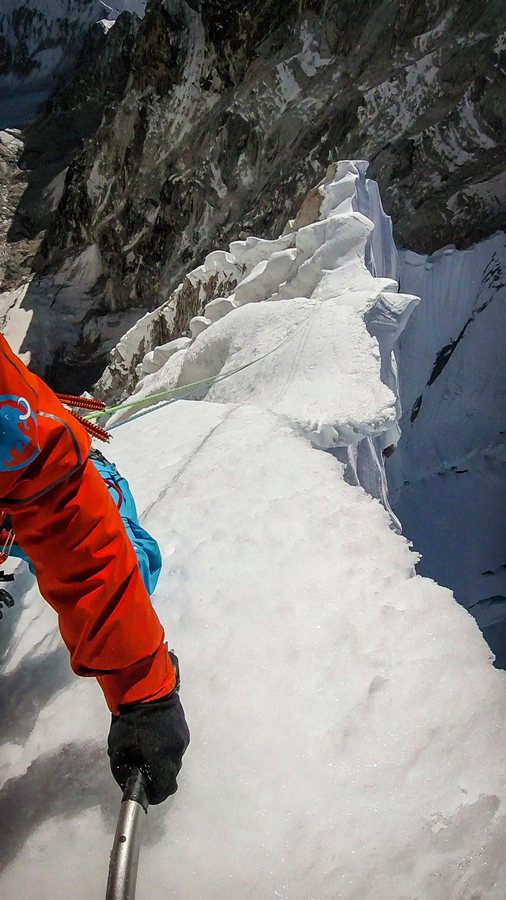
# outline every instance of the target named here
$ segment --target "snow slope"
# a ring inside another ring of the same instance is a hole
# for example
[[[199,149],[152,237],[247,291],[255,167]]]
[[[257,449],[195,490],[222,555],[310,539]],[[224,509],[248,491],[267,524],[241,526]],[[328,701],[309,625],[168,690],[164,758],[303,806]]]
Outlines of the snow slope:
[[[182,667],[182,696],[193,736],[176,794],[168,803],[149,811],[138,885],[138,898],[323,898],[393,900],[504,897],[506,699],[503,673],[494,669],[477,625],[446,589],[414,573],[417,557],[379,501],[353,482],[374,458],[379,479],[383,468],[381,445],[394,432],[399,401],[383,379],[395,377],[391,348],[416,301],[396,292],[391,272],[382,275],[380,259],[396,261],[379,239],[388,235],[388,221],[371,201],[377,231],[356,205],[362,188],[375,192],[358,166],[347,163],[321,187],[320,218],[285,235],[283,248],[253,238],[232,248],[257,302],[240,305],[240,281],[225,315],[213,322],[206,307],[201,334],[175,348],[160,348],[158,370],[141,379],[139,393],[150,407],[115,425],[109,454],[131,482],[143,522],[159,539],[166,566],[153,600]],[[73,678],[50,611],[25,569],[16,583],[17,606],[6,614],[0,629],[2,719],[0,812],[6,825],[0,844],[0,895],[61,899],[102,897],[120,794],[109,775],[104,744],[109,719],[95,682]],[[220,373],[249,355],[252,365],[209,389],[205,399],[154,405],[154,383],[172,385],[193,372]],[[288,260],[275,254],[296,250]]]
[[[246,406],[183,402],[151,412],[116,429],[112,455],[132,483],[144,523],[158,536],[166,563],[154,603],[182,660],[183,696],[193,737],[176,798],[151,812],[139,878],[138,897],[248,897],[437,898],[503,895],[506,713],[503,675],[492,668],[486,647],[473,621],[446,590],[414,574],[415,557],[404,540],[390,529],[388,516],[376,501],[344,482],[342,469],[331,456],[317,451],[272,413]],[[72,678],[56,646],[54,618],[33,589],[27,593],[8,646],[0,684],[9,703],[3,722],[1,811],[10,825],[0,849],[6,867],[0,877],[1,895],[52,898],[102,896],[118,795],[110,783],[103,744],[108,719],[95,683]]]

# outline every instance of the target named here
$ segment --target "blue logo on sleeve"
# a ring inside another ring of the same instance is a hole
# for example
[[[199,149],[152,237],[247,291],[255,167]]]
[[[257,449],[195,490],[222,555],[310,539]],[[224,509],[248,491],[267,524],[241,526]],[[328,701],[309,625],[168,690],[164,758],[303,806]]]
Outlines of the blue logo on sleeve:
[[[0,472],[14,471],[25,468],[37,457],[40,452],[37,433],[38,431],[36,418],[25,398],[13,395],[1,395],[0,400]]]

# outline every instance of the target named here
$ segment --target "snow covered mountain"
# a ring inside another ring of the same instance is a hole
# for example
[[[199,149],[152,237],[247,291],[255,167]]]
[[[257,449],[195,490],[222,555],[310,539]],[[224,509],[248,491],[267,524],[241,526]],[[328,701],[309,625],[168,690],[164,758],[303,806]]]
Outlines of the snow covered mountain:
[[[383,212],[376,183],[366,178],[367,163],[343,161],[329,169],[326,179],[309,194],[298,215],[277,240],[267,240],[251,237],[208,255],[202,265],[187,275],[194,296],[183,282],[166,305],[142,318],[124,337],[112,354],[111,363],[96,386],[96,394],[108,399],[138,382],[128,405],[110,420],[117,424],[158,399],[161,391],[189,394],[219,402],[248,403],[277,412],[319,448],[333,451],[346,468],[348,478],[361,484],[388,507],[382,452],[395,446],[399,436],[397,421],[399,415],[397,372],[393,348],[419,298],[398,293],[398,260],[389,219]],[[190,327],[193,341],[187,337],[156,346],[156,335],[173,330],[176,319],[187,314],[189,295],[195,305]],[[281,369],[292,373],[280,392],[272,389]]]
[[[86,34],[93,24],[100,22],[104,29],[110,28],[118,16],[125,10],[143,16],[146,0],[111,0],[111,4],[98,0],[38,0],[2,0],[0,15],[0,128],[21,126],[29,122],[54,89],[57,82],[75,63]]]
[[[416,0],[354,3],[343,0],[249,4],[227,1],[152,0],[139,28],[124,28],[124,40],[84,49],[62,90],[53,99],[44,121],[27,130],[28,144],[4,189],[9,209],[24,177],[31,182],[19,201],[8,237],[7,288],[22,290],[22,296],[0,298],[1,315],[18,302],[31,319],[22,347],[34,366],[62,389],[81,390],[97,378],[112,346],[142,310],[152,310],[168,299],[183,277],[213,249],[252,234],[276,238],[314,184],[323,177],[330,159],[353,158],[370,159],[370,175],[379,181],[386,210],[392,215],[398,243],[418,252],[434,252],[450,241],[463,248],[492,234],[504,224],[505,77],[506,15],[502,0],[437,2]],[[74,280],[67,326],[60,332],[61,284],[91,256],[96,260],[95,282]],[[38,333],[41,328],[47,336],[41,349]],[[66,153],[57,152],[64,135]],[[190,320],[179,322],[182,334]]]
[[[165,565],[154,602],[182,666],[182,694],[193,737],[175,798],[149,811],[138,885],[138,897],[214,898],[305,897],[382,900],[482,898],[502,900],[505,880],[506,714],[505,674],[494,669],[477,625],[446,589],[414,573],[417,559],[373,485],[384,481],[383,451],[398,439],[398,384],[393,348],[425,302],[397,290],[398,258],[375,184],[365,178],[365,165],[347,162],[330,171],[282,235],[272,241],[250,237],[211,254],[157,316],[167,322],[178,315],[178,304],[192,303],[191,338],[150,350],[139,364],[138,407],[116,412],[111,455],[132,484],[142,520],[160,541]],[[109,718],[95,683],[71,675],[52,614],[25,568],[16,582],[20,600],[0,629],[2,722],[0,810],[7,825],[0,843],[0,893],[5,897],[84,898],[102,896],[120,794],[109,775],[104,743]],[[126,375],[157,329],[152,313],[119,344],[103,387],[118,377],[121,357]],[[159,392],[176,390],[204,398],[165,403]],[[483,294],[466,334],[495,303]],[[427,388],[418,415],[432,402]]]
[[[181,659],[183,699],[193,736],[177,796],[149,813],[137,893],[140,898],[338,898],[342,900],[504,900],[506,676],[496,669],[470,609],[502,666],[506,665],[504,304],[506,289],[504,148],[506,13],[502,0],[364,0],[269,0],[245,5],[233,0],[150,0],[143,20],[143,0],[105,4],[96,0],[4,0],[0,13],[0,103],[10,125],[27,121],[57,84],[43,116],[23,131],[0,132],[0,325],[16,350],[57,388],[80,391],[101,375],[96,393],[123,408],[110,411],[111,456],[132,484],[142,520],[159,540],[166,565],[153,602]],[[119,798],[104,752],[109,717],[95,683],[72,676],[53,616],[26,568],[17,567],[14,606],[0,622],[0,815],[0,896],[57,899],[102,897]]]

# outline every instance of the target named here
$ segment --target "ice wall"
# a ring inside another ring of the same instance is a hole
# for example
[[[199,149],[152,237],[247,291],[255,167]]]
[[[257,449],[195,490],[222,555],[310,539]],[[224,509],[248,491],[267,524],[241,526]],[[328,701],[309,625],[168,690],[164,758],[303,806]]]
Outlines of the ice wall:
[[[497,665],[506,666],[506,465],[506,393],[504,336],[506,332],[506,253],[504,233],[499,234],[463,252],[449,246],[428,257],[405,251],[399,253],[401,289],[417,293],[422,299],[402,334],[396,352],[400,375],[400,395],[403,411],[401,422],[402,435],[397,452],[387,463],[391,500],[405,531],[422,555],[418,570],[452,589],[457,599],[474,614],[497,657]]]

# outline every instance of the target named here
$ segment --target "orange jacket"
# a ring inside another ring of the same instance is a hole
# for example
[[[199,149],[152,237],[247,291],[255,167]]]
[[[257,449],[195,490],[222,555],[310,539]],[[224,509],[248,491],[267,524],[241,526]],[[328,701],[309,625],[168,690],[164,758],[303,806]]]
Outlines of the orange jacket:
[[[0,335],[0,509],[10,513],[18,544],[33,562],[41,594],[57,612],[61,634],[70,652],[72,668],[78,675],[96,675],[112,713],[117,713],[120,704],[153,700],[168,694],[175,687],[175,673],[164,642],[164,633],[144,586],[134,551],[112,498],[88,456],[91,442],[86,431],[62,405],[44,382],[29,371],[12,351],[4,337]]]

